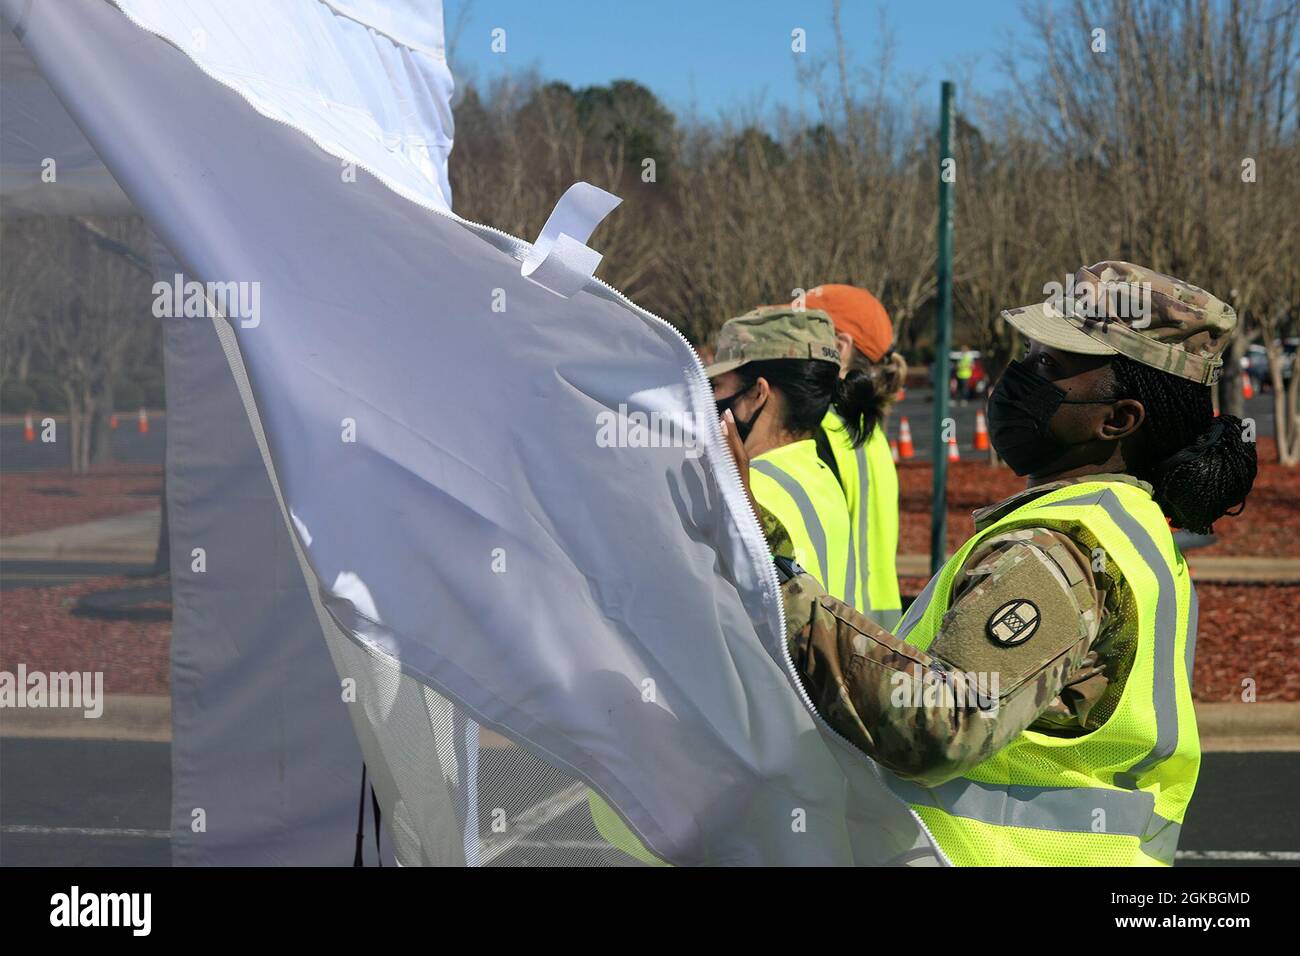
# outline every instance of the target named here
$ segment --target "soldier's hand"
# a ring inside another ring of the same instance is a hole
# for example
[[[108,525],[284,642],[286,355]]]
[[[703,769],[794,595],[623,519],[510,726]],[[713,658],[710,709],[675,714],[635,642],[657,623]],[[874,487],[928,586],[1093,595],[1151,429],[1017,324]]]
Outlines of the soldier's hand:
[[[731,454],[736,463],[742,484],[751,509],[757,517],[758,513],[750,486],[750,469],[749,456],[738,434],[731,410],[727,409],[720,420],[724,439]]]

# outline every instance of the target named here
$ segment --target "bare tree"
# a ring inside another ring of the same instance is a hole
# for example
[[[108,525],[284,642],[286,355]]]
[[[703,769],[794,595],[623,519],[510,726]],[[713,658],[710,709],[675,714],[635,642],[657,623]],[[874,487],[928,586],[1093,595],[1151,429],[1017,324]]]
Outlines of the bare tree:
[[[33,220],[0,219],[0,340],[3,344],[0,354],[0,383],[12,380],[25,383],[28,379],[32,357],[36,347],[34,330],[41,317],[42,301],[34,292],[45,281],[50,262],[40,246],[30,241]]]
[[[832,10],[832,30],[837,42],[834,75],[826,76],[826,62],[799,66],[800,81],[817,110],[779,115],[774,135],[756,126],[695,127],[683,136],[677,189],[673,197],[670,256],[662,274],[670,312],[693,339],[704,342],[723,320],[760,304],[790,301],[798,292],[826,282],[846,282],[870,288],[890,308],[900,340],[906,337],[910,320],[933,295],[937,164],[930,127],[887,95],[888,42],[876,61],[877,71],[863,76],[851,74],[837,7]]]
[[[1241,409],[1238,359],[1245,341],[1263,340],[1275,384],[1281,382],[1281,337],[1296,328],[1295,304],[1285,298],[1286,274],[1298,256],[1295,183],[1298,169],[1297,106],[1300,7],[1290,0],[1236,0],[1222,5],[1199,0],[1173,4],[1142,0],[1074,0],[1068,5],[1042,5],[1032,17],[1044,66],[1032,75],[1014,75],[1026,119],[1061,156],[1055,191],[1065,213],[1057,217],[1076,243],[1076,262],[1123,257],[1193,280],[1233,302],[1240,320],[1219,400],[1232,411]],[[1280,395],[1275,405],[1279,457],[1286,465],[1300,462],[1300,421]]]
[[[42,303],[41,319],[32,326],[33,341],[62,385],[69,409],[68,438],[71,468],[81,473],[91,466],[98,420],[112,412],[112,385],[127,358],[150,335],[158,334],[151,315],[151,278],[134,249],[143,246],[143,224],[138,220],[83,221],[64,218],[29,220],[29,237],[47,266],[23,284],[35,300]]]

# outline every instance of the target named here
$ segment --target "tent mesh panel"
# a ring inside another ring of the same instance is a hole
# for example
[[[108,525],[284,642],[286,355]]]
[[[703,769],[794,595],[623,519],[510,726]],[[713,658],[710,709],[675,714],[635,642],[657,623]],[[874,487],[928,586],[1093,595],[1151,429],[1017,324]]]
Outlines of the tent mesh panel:
[[[363,649],[331,622],[324,633],[339,676],[355,680],[356,702],[351,705],[354,723],[398,862],[403,865],[566,866],[638,865],[636,861],[604,840],[594,826],[588,802],[588,789],[560,770],[495,733],[481,729],[453,702],[402,673],[391,659]]]

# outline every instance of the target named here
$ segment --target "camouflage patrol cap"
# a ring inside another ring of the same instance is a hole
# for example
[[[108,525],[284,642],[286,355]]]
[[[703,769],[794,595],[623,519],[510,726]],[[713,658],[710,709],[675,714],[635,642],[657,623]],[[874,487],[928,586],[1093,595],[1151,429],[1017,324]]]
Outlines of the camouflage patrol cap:
[[[1002,311],[1002,317],[1031,340],[1068,352],[1093,355],[1122,354],[1132,360],[1208,386],[1218,380],[1223,362],[1222,356],[1237,321],[1234,308],[1194,285],[1147,268],[1123,261],[1105,261],[1082,268],[1046,303]]]
[[[801,359],[834,362],[838,367],[840,360],[832,321],[824,311],[812,309],[796,310],[788,305],[760,307],[726,322],[718,333],[714,362],[704,368],[708,377],[713,378],[750,362],[777,359]]]

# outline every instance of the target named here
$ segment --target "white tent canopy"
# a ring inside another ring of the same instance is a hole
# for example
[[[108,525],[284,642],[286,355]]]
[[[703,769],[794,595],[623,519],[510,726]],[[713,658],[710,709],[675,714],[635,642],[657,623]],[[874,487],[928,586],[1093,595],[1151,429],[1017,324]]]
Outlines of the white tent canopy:
[[[940,860],[915,816],[883,786],[880,769],[826,729],[802,700],[784,651],[780,595],[764,543],[720,440],[711,396],[697,357],[673,328],[585,274],[595,265],[579,214],[522,273],[530,245],[449,214],[444,161],[450,146],[449,79],[437,35],[410,3],[94,0],[35,5],[4,0],[0,8],[105,164],[188,275],[212,283],[257,283],[259,312],[214,319],[264,448],[336,668],[359,692],[349,708],[402,863],[492,862],[512,841],[538,847],[538,828],[567,814],[591,840],[584,787],[603,795],[655,854],[674,863],[872,863]],[[597,441],[602,421],[631,425],[653,412],[672,425],[673,444]],[[481,723],[516,745],[481,751],[474,728]]]

